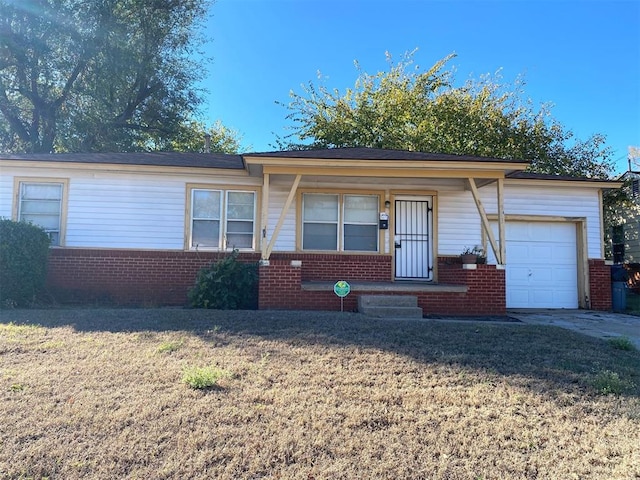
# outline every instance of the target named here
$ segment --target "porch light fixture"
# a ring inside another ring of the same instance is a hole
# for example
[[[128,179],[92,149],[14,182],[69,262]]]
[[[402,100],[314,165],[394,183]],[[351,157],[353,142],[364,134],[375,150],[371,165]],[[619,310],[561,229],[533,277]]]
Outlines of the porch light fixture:
[[[385,203],[385,208],[390,208],[391,204],[392,203],[388,200],[386,200]]]

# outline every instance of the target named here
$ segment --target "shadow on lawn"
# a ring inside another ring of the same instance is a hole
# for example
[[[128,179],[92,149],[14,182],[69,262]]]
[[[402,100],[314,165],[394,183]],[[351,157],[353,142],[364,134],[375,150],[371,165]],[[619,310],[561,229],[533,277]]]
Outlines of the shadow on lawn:
[[[595,392],[588,379],[601,372],[615,373],[627,383],[625,395],[640,396],[640,352],[616,350],[604,341],[559,328],[527,325],[515,323],[505,324],[490,322],[452,322],[428,320],[394,320],[376,319],[353,313],[323,312],[190,310],[191,309],[96,309],[0,310],[0,323],[35,324],[50,328],[70,326],[81,332],[155,332],[186,331],[210,341],[227,335],[226,342],[253,337],[265,340],[284,341],[297,346],[305,344],[334,347],[355,346],[392,352],[425,363],[455,364],[465,367],[513,377],[530,388],[550,392],[573,390]]]

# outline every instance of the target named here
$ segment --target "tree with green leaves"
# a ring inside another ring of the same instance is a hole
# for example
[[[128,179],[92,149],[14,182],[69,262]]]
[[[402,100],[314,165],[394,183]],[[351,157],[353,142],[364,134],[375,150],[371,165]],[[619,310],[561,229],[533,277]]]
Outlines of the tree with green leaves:
[[[456,87],[454,71],[446,66],[455,55],[445,57],[423,72],[413,64],[411,52],[396,64],[387,53],[389,70],[370,75],[360,69],[354,87],[343,92],[308,83],[300,94],[291,92],[288,119],[293,122],[291,135],[279,141],[279,146],[288,149],[307,148],[354,147],[358,146],[530,160],[532,172],[585,176],[592,178],[607,178],[613,169],[610,149],[605,146],[605,136],[595,135],[585,141],[575,139],[572,133],[551,117],[548,104],[536,109],[530,100],[524,98],[524,82],[519,78],[513,85],[501,84],[499,76],[485,76]]]
[[[0,152],[34,152],[142,151],[168,145],[188,128],[201,102],[201,94],[195,85],[202,72],[202,64],[192,56],[204,42],[199,29],[210,0],[0,0]]]
[[[208,127],[202,122],[191,120],[180,125],[172,137],[165,139],[161,139],[152,145],[148,145],[150,150],[190,152],[198,152],[202,153],[206,151],[231,154],[240,152],[241,148],[241,135],[237,131],[225,126],[219,121]],[[208,137],[208,146],[205,142]]]

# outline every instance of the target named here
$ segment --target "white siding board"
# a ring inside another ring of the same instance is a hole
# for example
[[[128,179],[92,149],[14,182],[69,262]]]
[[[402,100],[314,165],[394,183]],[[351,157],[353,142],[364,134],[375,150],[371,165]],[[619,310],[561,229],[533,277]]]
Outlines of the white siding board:
[[[262,178],[251,178],[244,175],[231,176],[219,175],[175,175],[95,170],[80,170],[62,166],[58,169],[44,168],[34,165],[27,168],[3,167],[0,182],[0,216],[11,217],[13,198],[13,180],[14,176],[41,178],[64,178],[69,179],[65,246],[74,247],[107,248],[184,249],[186,184],[210,185],[214,187],[243,189],[262,185]]]
[[[464,248],[482,244],[480,217],[470,192],[459,191],[461,192],[443,192],[438,195],[438,231],[437,229],[439,255],[460,255]]]
[[[273,249],[275,251],[295,251],[296,247],[296,201],[294,199],[284,221]],[[267,229],[268,235],[268,239],[271,239],[276,226],[289,193],[290,187],[272,185],[269,192],[268,225]]]
[[[0,175],[0,218],[10,219],[12,215],[13,187],[13,176],[4,170],[3,168]]]
[[[505,214],[514,215],[586,217],[588,253],[588,258],[601,258],[600,204],[597,189],[574,189],[554,187],[524,186],[526,185],[511,186],[505,185]],[[488,214],[497,214],[497,202],[495,186],[490,185],[480,190],[482,201]]]
[[[183,249],[184,243],[185,183],[173,180],[118,175],[97,181],[92,178],[75,178],[71,180],[69,188],[69,203],[67,221],[67,246],[114,248]]]

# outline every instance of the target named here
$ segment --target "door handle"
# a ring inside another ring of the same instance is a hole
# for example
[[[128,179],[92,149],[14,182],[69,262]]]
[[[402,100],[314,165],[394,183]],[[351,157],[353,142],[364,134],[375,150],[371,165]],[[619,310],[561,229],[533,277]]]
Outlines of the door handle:
[[[401,248],[401,241],[395,241],[394,243],[394,247],[397,249]]]

